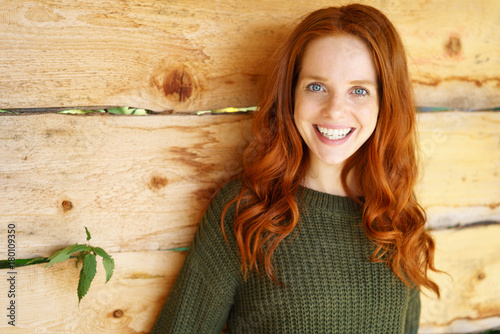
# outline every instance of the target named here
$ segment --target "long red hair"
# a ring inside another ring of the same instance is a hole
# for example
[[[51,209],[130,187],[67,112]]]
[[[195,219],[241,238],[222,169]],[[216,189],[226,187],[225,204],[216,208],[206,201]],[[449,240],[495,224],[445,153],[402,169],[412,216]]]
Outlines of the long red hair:
[[[360,204],[363,209],[362,224],[366,235],[377,245],[370,261],[385,263],[406,284],[414,283],[418,287],[424,286],[432,290],[439,296],[439,287],[427,277],[428,269],[436,271],[433,260],[435,246],[432,238],[425,229],[426,214],[414,197],[414,187],[418,177],[416,125],[415,107],[404,47],[396,30],[383,13],[373,7],[355,4],[349,6],[320,9],[307,16],[295,29],[276,54],[271,72],[268,77],[264,93],[253,123],[254,140],[244,154],[244,168],[241,175],[242,187],[240,194],[227,205],[224,212],[236,202],[236,213],[234,228],[244,273],[263,270],[271,280],[277,281],[271,259],[274,251],[281,241],[293,231],[299,220],[299,209],[295,198],[308,167],[308,150],[294,123],[294,92],[304,52],[309,42],[318,37],[335,34],[346,34],[356,36],[366,43],[374,60],[378,81],[380,106],[377,124],[374,132],[358,151],[345,161],[341,175],[342,185],[347,195]],[[348,188],[347,179],[348,174],[354,180],[353,189]]]

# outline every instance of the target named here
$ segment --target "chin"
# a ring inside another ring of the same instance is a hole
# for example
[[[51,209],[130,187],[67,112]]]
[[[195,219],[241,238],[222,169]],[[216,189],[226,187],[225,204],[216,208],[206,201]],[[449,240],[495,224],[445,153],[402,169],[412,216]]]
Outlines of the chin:
[[[343,165],[343,163],[344,163],[346,159],[342,159],[342,160],[324,161],[327,164],[337,166]]]
[[[319,159],[324,163],[328,165],[332,165],[337,166],[342,165],[347,159],[347,157],[325,157]]]

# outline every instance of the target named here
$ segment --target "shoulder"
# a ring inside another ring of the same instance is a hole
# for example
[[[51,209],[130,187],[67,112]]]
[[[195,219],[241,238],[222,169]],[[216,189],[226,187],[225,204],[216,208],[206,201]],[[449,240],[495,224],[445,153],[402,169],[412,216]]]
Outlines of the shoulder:
[[[242,187],[241,181],[238,179],[232,179],[226,183],[215,192],[210,201],[208,208],[212,210],[223,210],[227,204],[238,196],[241,191]]]
[[[216,193],[212,199],[212,202],[216,201],[219,202],[219,201],[228,202],[237,197],[241,191],[242,187],[242,182],[238,179],[234,179],[230,181],[229,181],[220,188]]]
[[[200,225],[200,229],[215,229],[219,230],[222,216],[224,216],[225,225],[227,230],[226,233],[230,231],[235,215],[236,203],[232,203],[229,207],[230,202],[236,198],[241,191],[242,187],[241,181],[238,179],[233,179],[222,186],[214,195],[211,199]]]

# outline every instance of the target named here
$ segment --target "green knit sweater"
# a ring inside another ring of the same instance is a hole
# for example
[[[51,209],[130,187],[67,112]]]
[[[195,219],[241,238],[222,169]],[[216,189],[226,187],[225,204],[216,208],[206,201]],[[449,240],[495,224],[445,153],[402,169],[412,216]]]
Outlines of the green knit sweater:
[[[264,273],[261,278],[255,273],[244,281],[240,268],[240,260],[231,223],[234,217],[234,206],[228,212],[225,221],[229,243],[225,242],[220,225],[221,212],[228,201],[236,196],[241,188],[239,181],[232,181],[221,189],[211,203],[199,227],[178,277],[154,328],[152,333],[220,333],[227,321],[227,333],[377,333],[417,333],[420,314],[420,295],[418,289],[406,287],[384,263],[372,263],[368,260],[373,250],[373,245],[366,236],[361,225],[361,210],[350,198],[331,195],[301,187],[297,200],[301,209],[301,218],[295,231],[280,244],[273,255],[273,262],[278,278],[285,286],[271,282]]]

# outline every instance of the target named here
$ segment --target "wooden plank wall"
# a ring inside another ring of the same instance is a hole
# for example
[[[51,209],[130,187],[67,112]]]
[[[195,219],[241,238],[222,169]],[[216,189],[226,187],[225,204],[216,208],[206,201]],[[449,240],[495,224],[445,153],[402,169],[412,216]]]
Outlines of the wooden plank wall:
[[[278,43],[287,34],[298,18],[317,8],[347,2],[326,0],[315,1],[297,0],[204,1],[192,0],[157,1],[153,0],[104,1],[90,0],[71,1],[66,0],[3,0],[0,17],[0,35],[2,50],[0,70],[0,105],[4,108],[30,108],[116,105],[140,107],[157,111],[191,111],[231,106],[242,107],[254,105],[258,99],[261,79],[266,72],[267,61]],[[497,0],[415,0],[395,1],[373,0],[364,2],[382,9],[399,29],[408,46],[419,105],[458,108],[487,108],[500,105],[500,70],[498,65],[500,32],[498,28],[499,12]]]
[[[161,113],[142,117],[99,115],[74,116],[45,113],[0,116],[0,250],[7,250],[7,224],[17,224],[17,258],[44,256],[68,244],[85,242],[83,225],[93,233],[92,243],[110,251],[116,261],[116,273],[105,285],[102,267],[79,307],[76,295],[78,271],[69,260],[45,270],[43,264],[17,269],[17,327],[8,326],[6,318],[0,322],[1,333],[146,333],[151,329],[185,256],[169,249],[188,246],[203,211],[212,193],[240,168],[241,154],[251,138],[251,114],[195,116],[192,111],[257,105],[269,56],[297,18],[312,10],[344,1],[220,1],[88,0],[75,2],[66,0],[2,0],[0,6],[0,109],[122,105],[149,109]],[[453,276],[434,275],[444,291],[442,301],[424,296],[420,333],[465,333],[500,327],[500,114],[492,111],[463,112],[458,109],[488,109],[500,106],[500,4],[496,1],[439,0],[387,1],[363,1],[382,9],[398,27],[407,45],[419,105],[452,108],[449,112],[419,114],[424,173],[418,190],[437,243],[436,265]],[[0,307],[8,307],[6,272],[0,271]]]

